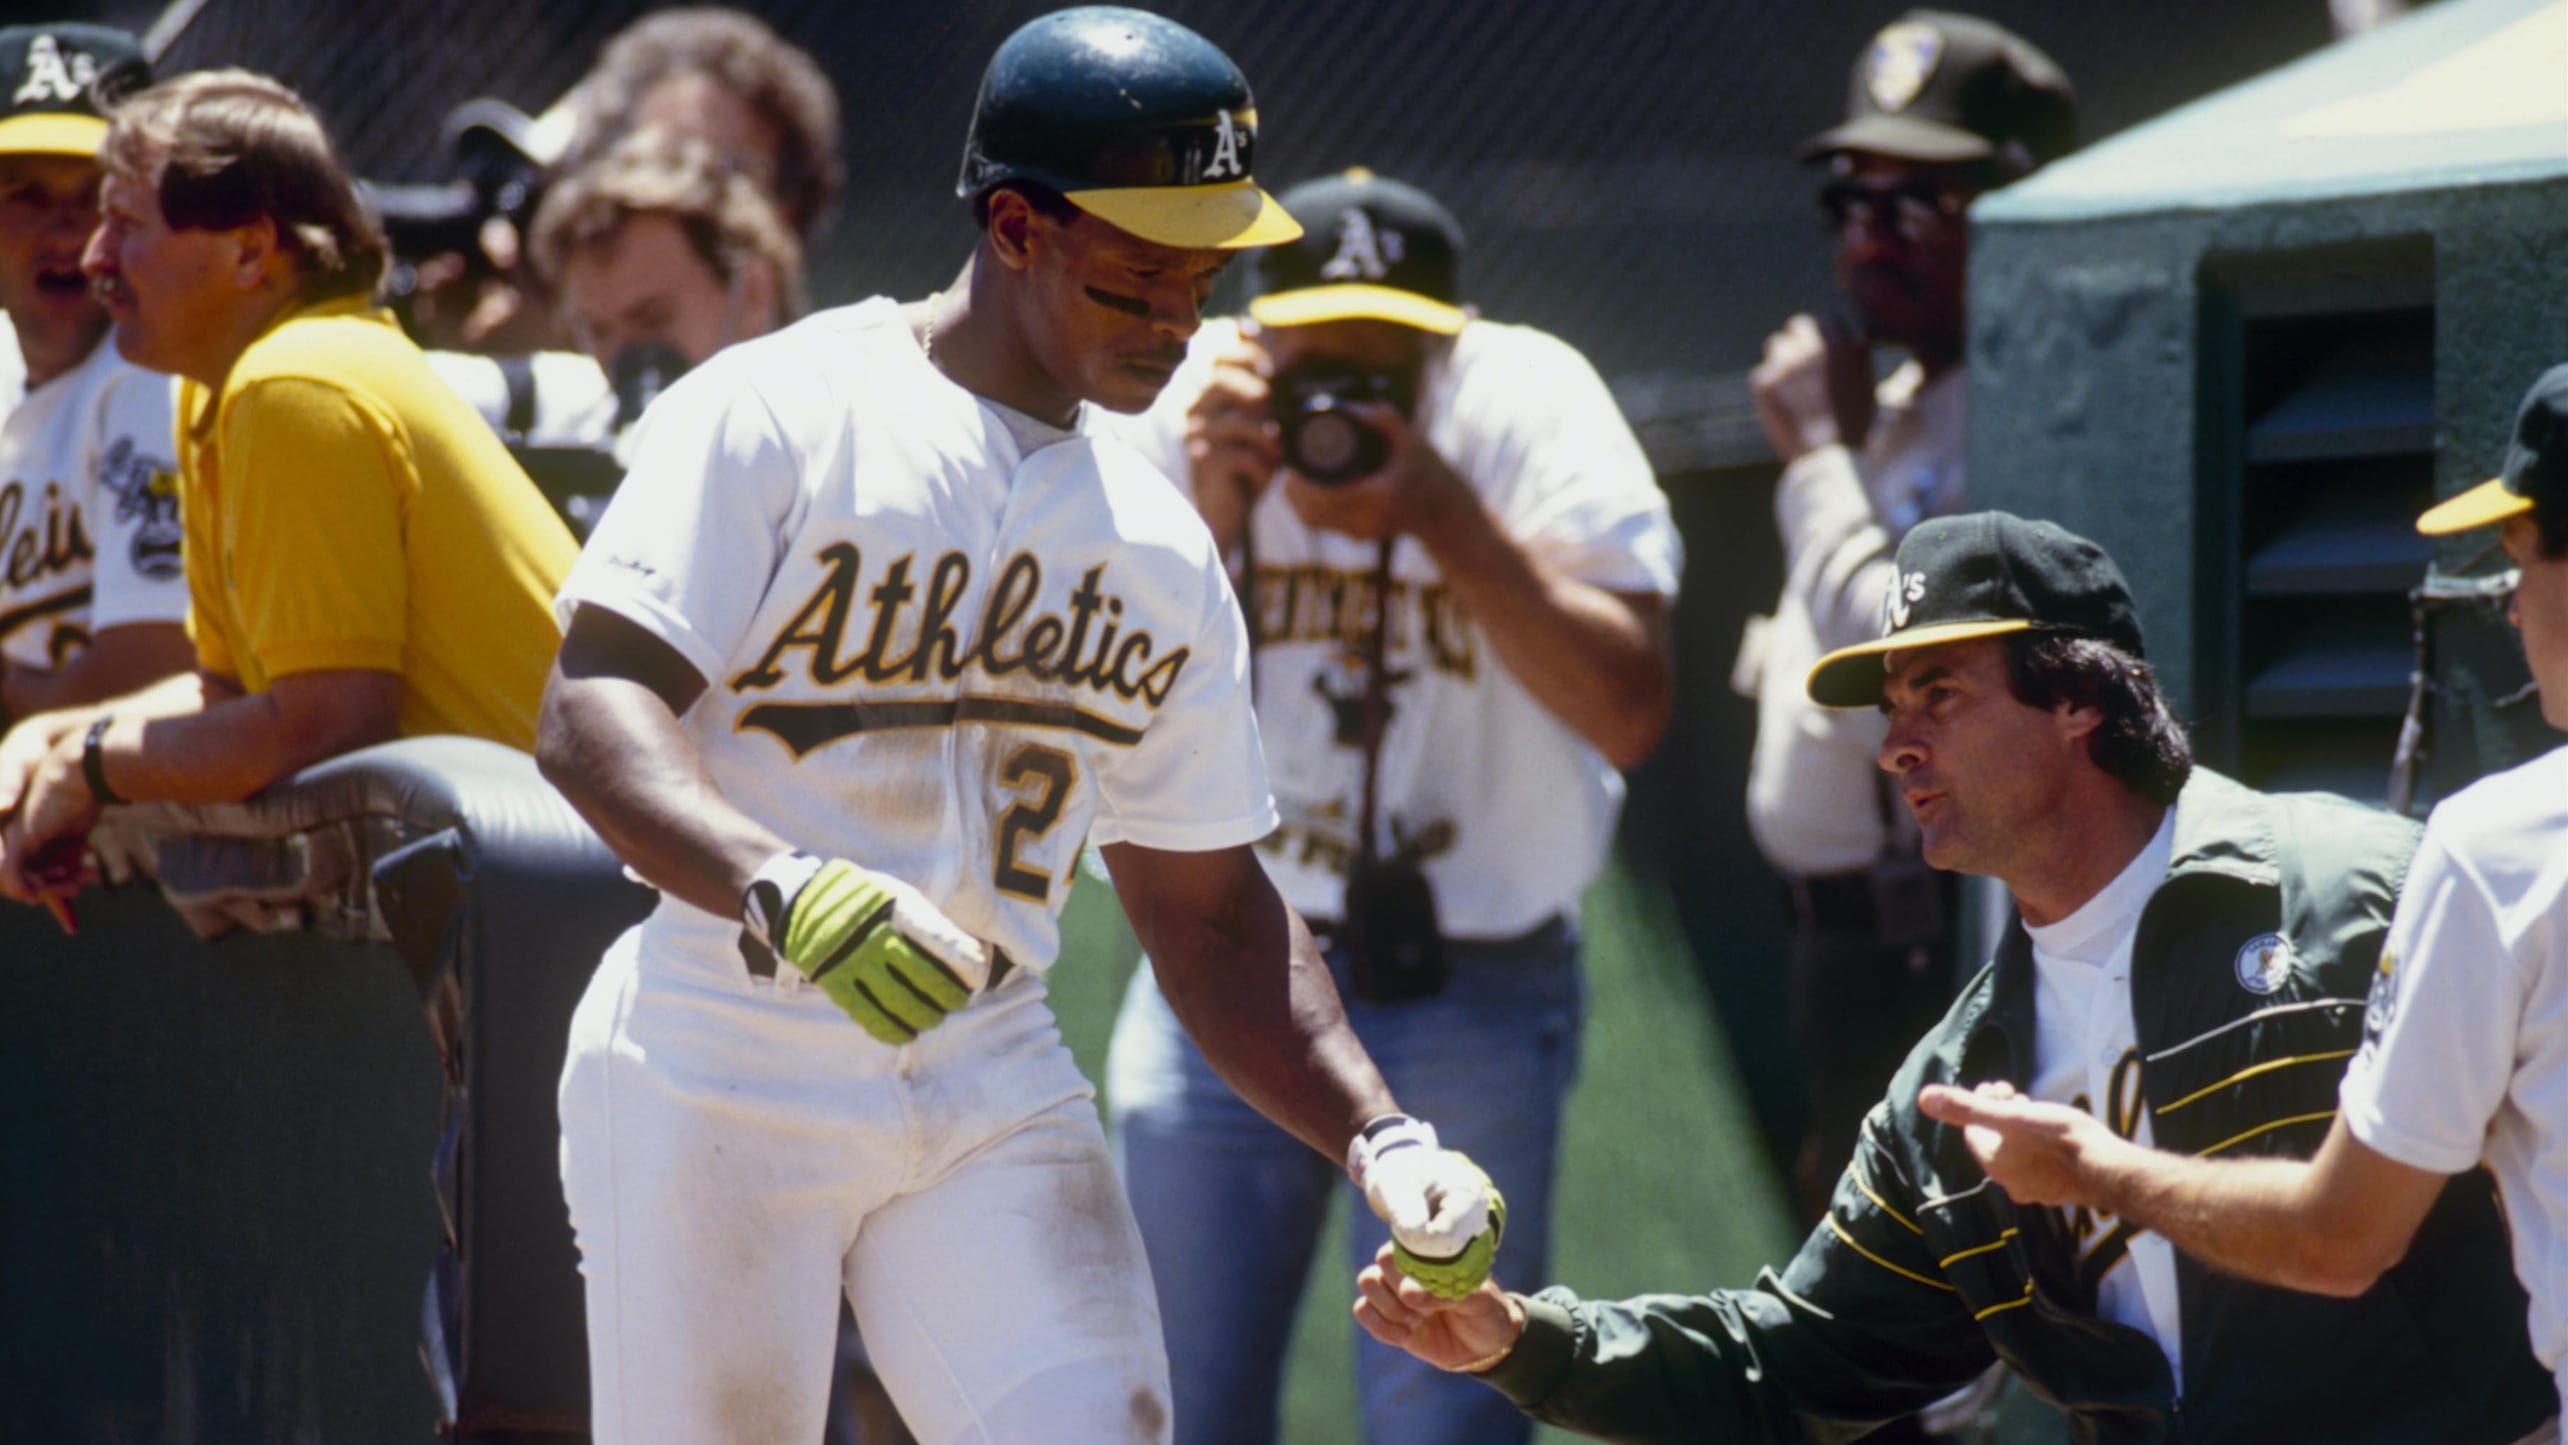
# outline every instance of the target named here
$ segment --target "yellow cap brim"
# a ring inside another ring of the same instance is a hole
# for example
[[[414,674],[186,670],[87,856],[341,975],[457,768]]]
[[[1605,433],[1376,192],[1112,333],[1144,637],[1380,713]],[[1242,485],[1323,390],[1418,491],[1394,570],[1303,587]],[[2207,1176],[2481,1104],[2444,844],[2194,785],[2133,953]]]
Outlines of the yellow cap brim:
[[[1460,308],[1411,291],[1376,285],[1352,283],[1305,288],[1258,297],[1249,303],[1250,314],[1263,325],[1285,327],[1355,319],[1387,321],[1446,336],[1456,335],[1465,325],[1467,314]]]
[[[37,154],[95,158],[108,130],[107,121],[94,116],[68,113],[32,113],[0,120],[0,154]]]
[[[1281,244],[1301,237],[1303,229],[1273,198],[1249,180],[1215,185],[1117,188],[1066,192],[1066,198],[1084,211],[1142,239],[1182,249],[1240,249]]]
[[[2532,500],[2507,488],[2502,479],[2493,479],[2430,509],[2419,517],[2415,525],[2418,532],[2430,536],[2446,535],[2500,522],[2512,517],[2529,513],[2535,508]]]
[[[1813,666],[1804,684],[1811,701],[1832,709],[1878,706],[1887,665],[1867,666],[1866,661],[1893,653],[2031,630],[2035,624],[2022,618],[1948,623],[1906,630],[1831,652]]]

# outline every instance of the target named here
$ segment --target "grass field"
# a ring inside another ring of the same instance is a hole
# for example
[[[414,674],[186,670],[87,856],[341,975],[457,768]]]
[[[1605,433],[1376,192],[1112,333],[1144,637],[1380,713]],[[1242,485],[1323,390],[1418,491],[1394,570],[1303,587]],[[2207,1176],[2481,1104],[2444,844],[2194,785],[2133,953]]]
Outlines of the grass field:
[[[1569,1110],[1554,1249],[1556,1281],[1603,1296],[1748,1283],[1762,1264],[1779,1261],[1797,1240],[1782,1193],[1743,1109],[1724,1034],[1665,902],[1617,866],[1591,890],[1584,914],[1591,1003],[1582,1074]],[[1342,1277],[1335,1237],[1318,1250],[1317,1276],[1305,1296],[1287,1382],[1284,1439],[1297,1445],[1326,1445],[1357,1439],[1351,1378],[1351,1282]],[[1049,976],[1054,1003],[1073,1051],[1091,1078],[1102,1078],[1106,1035],[1137,950],[1109,891],[1083,877],[1066,917],[1062,964]]]

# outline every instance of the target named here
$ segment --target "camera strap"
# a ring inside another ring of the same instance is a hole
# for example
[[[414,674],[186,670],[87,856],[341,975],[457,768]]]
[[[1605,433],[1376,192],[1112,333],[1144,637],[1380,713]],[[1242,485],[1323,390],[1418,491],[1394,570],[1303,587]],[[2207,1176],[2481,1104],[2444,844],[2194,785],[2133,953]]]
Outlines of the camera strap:
[[[1386,689],[1386,650],[1388,618],[1391,607],[1391,564],[1396,538],[1386,537],[1380,542],[1372,588],[1374,613],[1366,650],[1363,707],[1364,768],[1359,815],[1357,855],[1361,861],[1377,861],[1376,838],[1379,756],[1387,724]]]

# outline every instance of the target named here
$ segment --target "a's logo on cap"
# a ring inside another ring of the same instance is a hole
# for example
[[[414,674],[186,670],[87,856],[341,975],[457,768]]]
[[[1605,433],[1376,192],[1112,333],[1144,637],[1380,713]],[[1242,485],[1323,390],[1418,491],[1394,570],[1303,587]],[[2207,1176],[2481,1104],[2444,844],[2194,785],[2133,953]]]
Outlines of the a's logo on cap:
[[[95,58],[83,51],[64,51],[52,34],[40,34],[33,39],[27,49],[25,78],[10,98],[13,105],[77,101],[97,74]]]
[[[1222,111],[1218,117],[1213,152],[1202,173],[1202,179],[1209,181],[1223,179],[1245,179],[1247,175],[1243,131],[1230,112]]]
[[[2385,945],[2367,996],[2362,1047],[2368,1051],[2375,1048],[2394,1020],[2397,1012],[2399,982],[2392,948]]]
[[[1944,36],[1930,24],[1902,20],[1880,30],[1867,57],[1866,89],[1876,106],[1884,112],[1897,113],[1914,101],[1933,74],[1944,48]]]
[[[1910,620],[1912,605],[1923,597],[1928,576],[1920,571],[1903,574],[1894,573],[1884,596],[1882,632],[1886,636],[1905,628]]]
[[[1377,228],[1367,211],[1353,206],[1341,214],[1338,225],[1338,246],[1332,258],[1319,269],[1322,279],[1344,282],[1379,282],[1387,276],[1389,265],[1401,261],[1406,248],[1401,232]]]

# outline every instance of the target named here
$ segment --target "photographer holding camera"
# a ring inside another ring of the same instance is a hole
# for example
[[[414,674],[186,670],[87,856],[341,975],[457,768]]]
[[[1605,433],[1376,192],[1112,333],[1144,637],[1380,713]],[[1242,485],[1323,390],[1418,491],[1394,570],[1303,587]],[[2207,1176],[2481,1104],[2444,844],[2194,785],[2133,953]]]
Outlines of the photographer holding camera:
[[[1356,169],[1285,193],[1305,237],[1259,255],[1249,321],[1205,323],[1158,403],[1127,435],[1190,492],[1239,574],[1254,645],[1257,712],[1283,822],[1260,846],[1277,886],[1324,940],[1351,1022],[1393,1087],[1491,1172],[1510,1209],[1506,1250],[1519,1270],[1543,1258],[1557,1128],[1580,1046],[1577,903],[1606,858],[1626,768],[1655,746],[1672,704],[1668,617],[1681,562],[1679,541],[1640,448],[1593,368],[1566,343],[1533,329],[1478,319],[1458,304],[1459,225],[1420,190]],[[1299,1294],[1335,1185],[1330,1169],[1235,1098],[1182,1033],[1146,969],[1137,974],[1116,1028],[1108,1072],[1118,1148],[1161,1294],[1180,1442],[1274,1439],[1279,1378]],[[1501,1442],[1526,1438],[1525,1419],[1473,1384],[1367,1342],[1357,1362],[1367,1434],[1375,1440]]]

